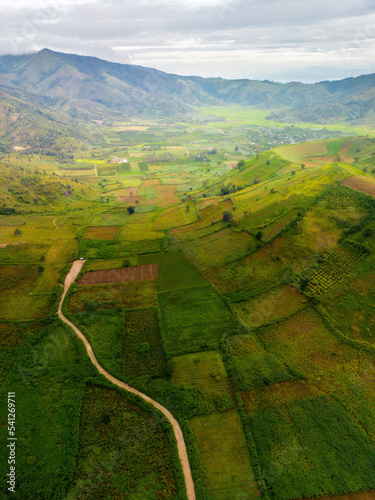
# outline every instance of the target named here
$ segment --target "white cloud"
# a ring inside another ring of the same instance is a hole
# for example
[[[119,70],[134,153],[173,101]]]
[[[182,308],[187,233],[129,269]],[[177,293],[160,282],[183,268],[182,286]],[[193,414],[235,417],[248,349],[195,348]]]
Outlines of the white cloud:
[[[97,56],[114,61],[147,65],[175,73],[211,75],[235,78],[272,75],[285,70],[292,71],[311,66],[329,69],[338,73],[360,67],[372,72],[375,49],[375,7],[372,0],[343,0],[339,3],[335,0],[246,0],[139,0],[135,3],[131,0],[16,0],[0,0],[0,53],[21,53],[47,47],[56,50]]]

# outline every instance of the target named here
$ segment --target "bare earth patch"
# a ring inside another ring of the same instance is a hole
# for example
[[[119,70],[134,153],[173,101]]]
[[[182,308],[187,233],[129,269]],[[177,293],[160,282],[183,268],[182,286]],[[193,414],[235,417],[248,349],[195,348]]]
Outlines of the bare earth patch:
[[[106,283],[112,283],[130,281],[140,281],[157,279],[158,275],[158,264],[145,265],[115,269],[94,271],[85,273],[78,281],[78,285],[88,285]]]
[[[370,179],[366,177],[358,176],[353,176],[343,182],[343,186],[344,185],[353,189],[375,197],[375,180]]]

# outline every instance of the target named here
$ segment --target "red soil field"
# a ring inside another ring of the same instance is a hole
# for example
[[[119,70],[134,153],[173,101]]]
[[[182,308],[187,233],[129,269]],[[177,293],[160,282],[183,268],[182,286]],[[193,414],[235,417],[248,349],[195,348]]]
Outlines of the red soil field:
[[[85,273],[78,281],[78,285],[87,285],[111,283],[131,281],[140,281],[157,279],[158,275],[158,264],[151,264],[147,265],[114,269],[93,271]]]
[[[117,234],[121,227],[122,226],[92,226],[87,229],[84,235],[83,239],[87,240],[90,239],[96,239],[111,240],[115,238]]]
[[[353,176],[343,182],[343,186],[344,185],[353,189],[375,197],[375,182],[371,179],[365,177],[357,176]]]

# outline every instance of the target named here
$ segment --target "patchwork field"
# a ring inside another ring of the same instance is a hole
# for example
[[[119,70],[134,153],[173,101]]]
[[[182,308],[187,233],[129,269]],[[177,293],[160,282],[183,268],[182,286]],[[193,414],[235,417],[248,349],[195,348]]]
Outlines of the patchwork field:
[[[17,390],[19,449],[17,466],[19,497],[23,500],[99,499],[160,500],[185,500],[171,429],[149,406],[108,386],[92,366],[81,343],[55,314],[65,278],[74,260],[85,258],[82,277],[70,289],[62,310],[87,337],[98,360],[105,370],[158,401],[180,422],[188,450],[198,500],[291,500],[304,499],[369,500],[374,497],[375,429],[374,375],[375,203],[371,189],[375,176],[375,141],[370,137],[342,137],[337,124],[325,125],[274,123],[261,110],[219,107],[194,111],[184,122],[140,120],[135,123],[101,123],[89,145],[82,142],[67,159],[68,145],[51,153],[12,149],[0,155],[0,356],[1,395]],[[1,440],[7,440],[5,413],[0,418]],[[7,476],[5,451],[0,461],[1,473]],[[0,498],[9,498],[2,484]]]

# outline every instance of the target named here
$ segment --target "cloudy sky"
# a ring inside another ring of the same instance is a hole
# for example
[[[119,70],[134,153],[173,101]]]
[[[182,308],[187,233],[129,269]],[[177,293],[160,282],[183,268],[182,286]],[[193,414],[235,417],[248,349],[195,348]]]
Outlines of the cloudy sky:
[[[375,71],[375,0],[137,0],[0,0],[0,54],[17,54],[35,51],[45,47],[58,51],[95,56],[112,61],[142,65],[184,75],[218,76],[226,78],[239,78],[311,81],[342,78]]]

